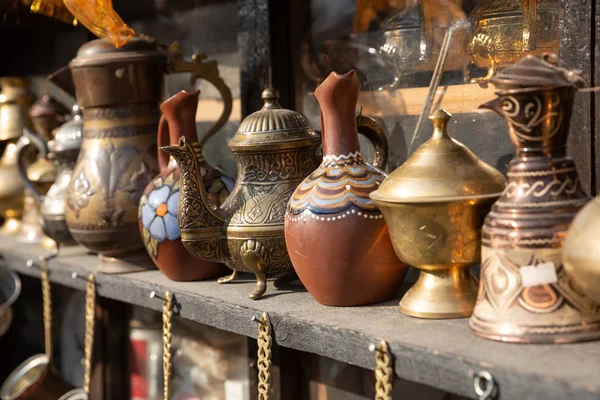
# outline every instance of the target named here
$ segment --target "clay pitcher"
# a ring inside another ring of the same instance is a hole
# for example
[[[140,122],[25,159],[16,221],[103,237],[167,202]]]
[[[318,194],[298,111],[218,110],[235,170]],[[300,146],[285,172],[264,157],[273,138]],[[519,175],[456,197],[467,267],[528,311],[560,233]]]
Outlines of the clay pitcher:
[[[146,249],[157,267],[170,279],[177,281],[185,281],[205,279],[225,275],[228,270],[225,265],[217,262],[199,259],[186,250],[181,241],[181,235],[178,224],[177,214],[180,192],[180,171],[174,158],[162,151],[158,151],[159,174],[146,187],[140,201],[139,216],[139,227]],[[198,142],[196,128],[195,115],[198,103],[199,90],[191,93],[182,91],[163,102],[160,108],[163,114],[159,122],[157,141],[159,148],[173,143],[177,143],[180,137],[184,137],[194,146],[202,174],[203,183],[206,188],[208,197],[212,203],[218,206],[226,199],[234,184],[232,179],[224,176],[216,169],[206,163],[202,156],[202,144]],[[203,144],[218,129],[212,129],[202,139]],[[217,122],[217,128],[223,125],[225,121]]]
[[[361,130],[373,143],[377,157],[374,166],[366,162],[360,151],[355,113],[360,86],[355,70],[343,75],[332,73],[314,92],[321,107],[322,125],[323,160],[319,167],[297,187],[288,204],[285,223],[285,236],[287,248],[295,270],[302,282],[314,298],[322,304],[336,306],[351,306],[375,303],[389,299],[395,294],[405,275],[407,268],[395,255],[385,221],[379,209],[369,197],[369,193],[377,189],[386,176],[380,168],[385,168],[387,156],[387,144],[384,133],[373,121],[359,116]]]

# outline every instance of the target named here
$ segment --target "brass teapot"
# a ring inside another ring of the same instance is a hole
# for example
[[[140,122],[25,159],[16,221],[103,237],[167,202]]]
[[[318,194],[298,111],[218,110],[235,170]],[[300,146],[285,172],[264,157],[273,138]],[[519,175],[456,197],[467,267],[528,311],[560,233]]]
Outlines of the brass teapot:
[[[485,81],[493,77],[499,69],[512,65],[527,55],[541,55],[546,52],[558,53],[559,5],[559,0],[481,0],[471,13],[470,18],[472,24],[467,33],[466,42],[467,52],[470,56],[474,65],[481,68],[488,68],[488,74],[483,78],[474,78],[471,82]]]
[[[286,247],[284,235],[284,220],[287,203],[298,184],[318,166],[316,150],[320,144],[320,137],[309,125],[305,117],[298,113],[284,109],[278,103],[279,92],[271,88],[263,91],[264,107],[246,118],[228,145],[236,158],[238,169],[237,181],[230,195],[218,209],[209,200],[203,183],[201,170],[194,147],[182,136],[178,146],[160,147],[175,158],[181,172],[181,191],[178,210],[178,218],[182,242],[188,251],[200,258],[224,263],[234,271],[231,275],[220,279],[219,283],[230,282],[237,277],[238,271],[256,274],[257,284],[249,298],[258,299],[265,293],[267,274],[289,271],[293,269]]]

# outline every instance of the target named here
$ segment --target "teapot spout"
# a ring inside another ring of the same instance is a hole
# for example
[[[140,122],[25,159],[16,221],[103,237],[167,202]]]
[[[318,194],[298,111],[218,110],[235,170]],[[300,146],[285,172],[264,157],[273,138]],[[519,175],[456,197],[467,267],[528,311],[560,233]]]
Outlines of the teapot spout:
[[[66,93],[72,97],[76,97],[74,83],[71,70],[68,65],[61,68],[55,72],[48,76],[48,79]]]
[[[195,150],[191,144],[185,137],[181,137],[178,145],[160,147],[161,150],[171,155],[176,161],[180,170],[180,194],[178,208],[178,220],[182,242],[189,252],[200,258],[211,261],[227,262],[227,245],[224,233],[225,220],[220,211],[207,197],[200,167]]]
[[[502,115],[502,103],[499,97],[496,98],[483,104],[482,104],[478,107],[481,109],[488,109],[493,111],[500,115]]]

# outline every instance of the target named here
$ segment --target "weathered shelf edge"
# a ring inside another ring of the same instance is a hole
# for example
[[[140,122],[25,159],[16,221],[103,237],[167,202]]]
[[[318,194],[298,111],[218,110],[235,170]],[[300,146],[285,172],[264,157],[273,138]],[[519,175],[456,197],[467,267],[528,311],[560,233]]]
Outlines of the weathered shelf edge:
[[[468,354],[461,358],[441,354],[431,349],[412,347],[393,342],[388,342],[394,358],[395,374],[401,378],[472,398],[478,398],[473,390],[472,375],[481,370],[488,370],[500,384],[501,399],[528,399],[563,400],[570,397],[585,400],[598,399],[599,393],[573,387],[566,381],[561,381],[538,374],[526,374],[468,359]],[[369,337],[360,332],[326,326],[308,325],[292,316],[269,312],[273,328],[274,342],[281,346],[320,355],[371,370],[375,369],[375,355],[368,350],[369,343],[377,343],[383,338]],[[176,300],[183,305],[180,316],[186,319],[245,336],[256,338],[257,334],[256,323],[251,321],[251,317],[261,315],[260,303],[254,308],[230,304],[211,297],[175,289]],[[162,293],[173,288],[136,279],[134,274],[110,275],[96,274],[98,295],[112,299],[149,308],[158,311],[162,311],[162,301],[148,297],[152,290]],[[81,276],[87,276],[92,270],[83,266],[77,267],[57,258],[50,262],[50,279],[54,283],[85,291],[86,282],[71,277],[75,271]],[[1,249],[0,253],[6,266],[22,274],[39,278],[39,269],[26,267],[26,262],[32,255],[19,254],[15,251]],[[148,272],[153,273],[160,274],[159,270]]]

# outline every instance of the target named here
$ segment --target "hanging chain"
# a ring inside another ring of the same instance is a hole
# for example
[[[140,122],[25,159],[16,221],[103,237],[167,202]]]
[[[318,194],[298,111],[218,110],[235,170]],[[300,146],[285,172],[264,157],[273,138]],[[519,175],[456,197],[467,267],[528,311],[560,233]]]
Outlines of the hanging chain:
[[[257,339],[258,345],[258,360],[257,364],[259,372],[258,373],[258,400],[268,400],[270,396],[270,383],[271,377],[270,373],[271,363],[271,351],[272,343],[270,318],[267,313],[263,313],[258,323],[258,335]]]
[[[48,270],[48,263],[47,259],[42,257],[41,260],[41,280],[42,290],[43,312],[44,333],[45,343],[45,353],[49,361],[52,359],[52,336],[51,332],[52,328],[52,314],[51,291]]]
[[[491,400],[496,398],[498,391],[498,387],[497,383],[492,375],[487,371],[480,371],[473,376],[474,389],[480,400]]]
[[[172,327],[172,316],[173,312],[172,301],[172,297],[171,293],[167,291],[163,304],[163,312],[162,316],[163,324],[163,362],[164,384],[164,400],[169,400],[170,394],[170,379],[172,363],[171,358]]]
[[[85,314],[85,363],[84,386],[84,391],[87,395],[90,393],[92,366],[93,345],[94,341],[95,317],[96,285],[94,274],[90,274],[88,279],[86,291]]]
[[[392,357],[386,342],[382,340],[375,350],[376,352],[376,363],[375,376],[376,380],[375,389],[376,394],[375,396],[375,400],[392,400],[392,382],[393,378]]]

